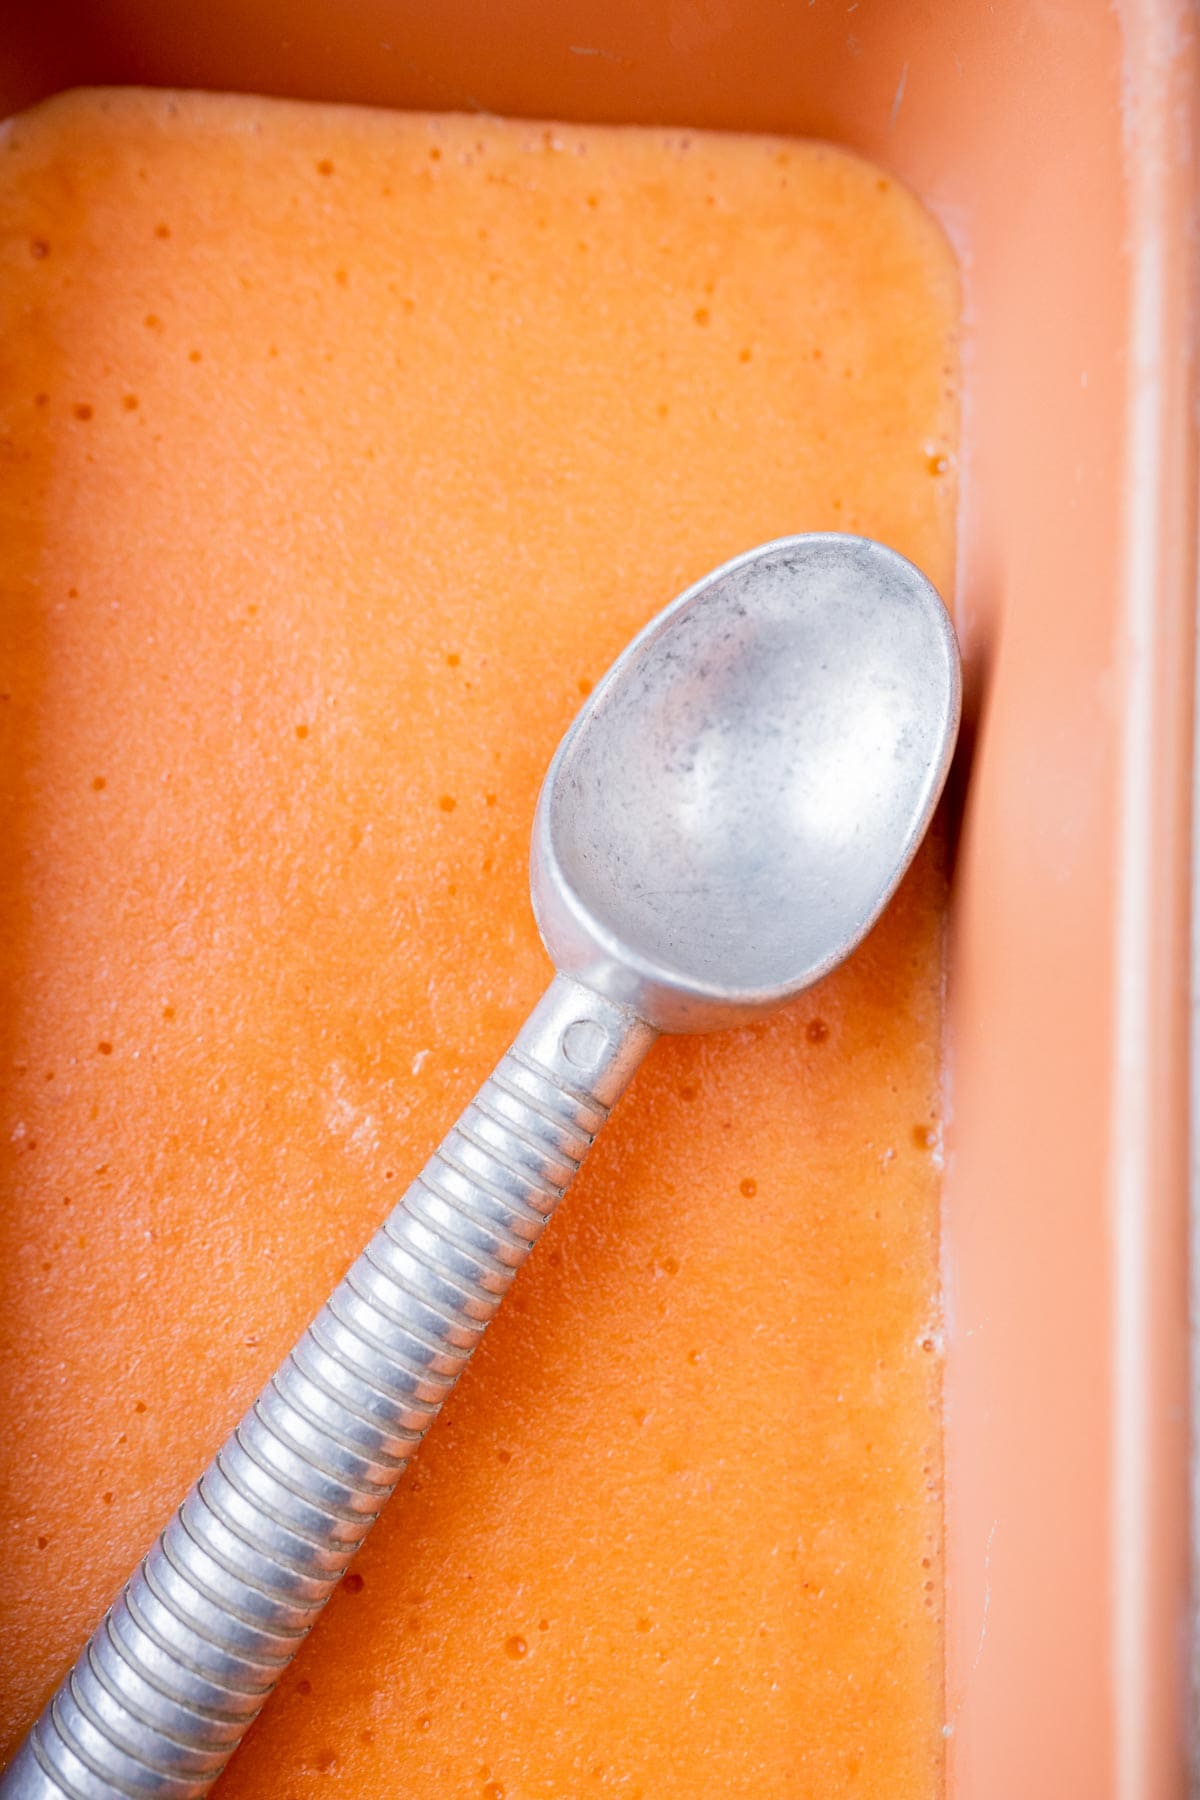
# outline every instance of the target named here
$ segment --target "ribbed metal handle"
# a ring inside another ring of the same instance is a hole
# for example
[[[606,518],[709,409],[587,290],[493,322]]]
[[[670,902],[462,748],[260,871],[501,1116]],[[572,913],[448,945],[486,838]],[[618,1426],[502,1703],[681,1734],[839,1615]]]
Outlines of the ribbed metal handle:
[[[655,1034],[633,1014],[560,975],[492,1075],[226,1442],[101,1623],[0,1780],[2,1800],[195,1799],[208,1791],[268,1697],[383,1506]]]

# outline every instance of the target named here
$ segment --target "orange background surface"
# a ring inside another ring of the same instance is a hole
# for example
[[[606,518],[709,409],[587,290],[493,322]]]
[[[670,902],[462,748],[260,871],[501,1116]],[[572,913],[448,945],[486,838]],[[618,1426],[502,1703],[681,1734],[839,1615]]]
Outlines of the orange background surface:
[[[14,869],[0,904],[0,974],[11,1061],[0,1080],[6,1286],[0,1357],[18,1453],[9,1472],[1,1661],[30,1712],[195,1475],[499,1054],[549,975],[528,905],[528,835],[540,776],[582,695],[661,601],[740,548],[789,530],[845,525],[894,543],[946,590],[952,581],[958,284],[948,245],[904,189],[843,152],[768,139],[554,128],[149,93],[68,96],[13,124],[0,203],[0,337],[24,341],[0,388],[11,475],[0,504],[4,581],[0,804]],[[222,1786],[232,1796],[304,1792],[334,1776],[344,1792],[505,1796],[856,1793],[927,1800],[943,1762],[937,1221],[943,885],[931,854],[861,956],[779,1019],[709,1042],[660,1044],[361,1556]]]

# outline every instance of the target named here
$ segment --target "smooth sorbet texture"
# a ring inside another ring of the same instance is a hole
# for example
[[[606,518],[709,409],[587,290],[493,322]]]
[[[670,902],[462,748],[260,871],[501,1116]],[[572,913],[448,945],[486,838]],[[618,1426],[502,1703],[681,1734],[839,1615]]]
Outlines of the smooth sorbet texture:
[[[868,532],[911,556],[945,592],[952,578],[958,286],[949,248],[910,195],[876,169],[822,145],[747,137],[533,124],[133,90],[68,94],[9,124],[0,136],[0,702],[2,1069],[3,1739],[14,1744],[170,1511],[513,1035],[550,973],[527,903],[527,841],[540,776],[582,698],[638,627],[691,580],[760,540],[812,528]],[[445,1800],[935,1795],[941,1787],[943,1713],[937,1228],[942,878],[936,849],[923,854],[886,919],[846,968],[766,1024],[656,1047],[362,1554],[222,1781],[224,1800]]]

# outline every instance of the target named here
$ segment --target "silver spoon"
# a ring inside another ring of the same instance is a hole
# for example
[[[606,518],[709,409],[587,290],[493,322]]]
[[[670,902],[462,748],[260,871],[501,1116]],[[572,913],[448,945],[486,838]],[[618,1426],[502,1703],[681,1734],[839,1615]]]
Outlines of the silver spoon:
[[[616,661],[560,744],[541,790],[533,831],[532,894],[538,925],[558,973],[509,1051],[207,1469],[110,1610],[0,1780],[3,1800],[109,1800],[120,1795],[192,1800],[208,1791],[283,1672],[401,1475],[618,1098],[659,1032],[718,1030],[775,1008],[835,967],[869,931],[896,888],[925,830],[943,784],[957,731],[960,685],[955,635],[935,590],[907,560],[868,539],[827,534],[778,539],[724,565],[664,609]]]

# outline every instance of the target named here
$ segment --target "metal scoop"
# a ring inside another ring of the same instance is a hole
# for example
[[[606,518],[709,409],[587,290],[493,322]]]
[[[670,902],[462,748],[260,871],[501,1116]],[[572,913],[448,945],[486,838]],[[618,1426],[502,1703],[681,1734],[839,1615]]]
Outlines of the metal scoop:
[[[35,1725],[0,1784],[3,1800],[106,1800],[139,1796],[189,1800],[206,1793],[267,1698],[387,1499],[617,1100],[659,1032],[714,1031],[777,1007],[836,966],[868,932],[895,890],[927,826],[947,772],[959,719],[959,663],[952,626],[933,587],[900,555],[863,538],[827,534],[780,539],[727,563],[661,612],[617,660],[559,746],[541,790],[533,831],[532,898],[540,930],[558,973],[511,1048],[184,1501]]]

